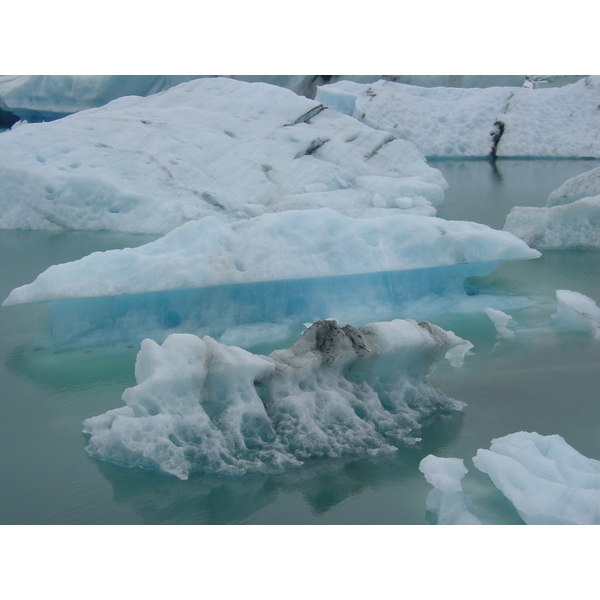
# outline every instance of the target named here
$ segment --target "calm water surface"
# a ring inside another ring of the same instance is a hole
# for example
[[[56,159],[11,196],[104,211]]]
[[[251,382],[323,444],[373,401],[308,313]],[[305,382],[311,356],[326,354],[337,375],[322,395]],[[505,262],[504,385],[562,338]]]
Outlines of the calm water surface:
[[[600,302],[600,252],[547,252],[538,260],[504,264],[491,275],[472,282],[481,293],[525,295],[535,301],[532,307],[511,312],[517,324],[515,341],[497,343],[493,324],[484,314],[443,316],[432,320],[476,344],[464,367],[456,370],[444,362],[432,376],[432,382],[451,396],[469,403],[463,413],[434,423],[424,432],[422,445],[383,458],[358,460],[318,460],[280,476],[248,476],[237,479],[198,476],[184,482],[174,478],[94,461],[85,454],[82,420],[122,405],[121,396],[125,388],[135,384],[133,372],[138,346],[61,352],[37,343],[48,319],[44,305],[0,307],[0,524],[222,524],[226,523],[283,524],[428,524],[425,500],[431,488],[418,470],[419,461],[429,453],[463,458],[470,474],[463,480],[465,490],[491,523],[521,523],[514,509],[470,461],[479,447],[488,448],[492,438],[521,430],[560,434],[581,453],[600,460],[600,395],[598,391],[600,343],[583,334],[555,332],[549,325],[549,317],[556,310],[555,289],[577,290]],[[543,206],[549,193],[569,177],[597,166],[600,161],[503,160],[494,167],[486,161],[436,161],[450,184],[446,202],[438,211],[443,218],[475,220],[501,229],[511,205]],[[61,233],[0,231],[0,296],[3,300],[13,288],[31,281],[48,266],[79,258],[93,251],[144,244],[150,237],[103,233]]]

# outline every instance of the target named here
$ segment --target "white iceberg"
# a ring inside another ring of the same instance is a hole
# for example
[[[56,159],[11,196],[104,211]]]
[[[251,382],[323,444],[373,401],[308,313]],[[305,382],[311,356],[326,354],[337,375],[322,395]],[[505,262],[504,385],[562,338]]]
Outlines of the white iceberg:
[[[600,309],[592,299],[578,292],[567,290],[556,290],[557,304],[557,312],[551,316],[552,323],[561,329],[570,330],[581,331],[592,334],[595,337],[600,337]]]
[[[568,179],[558,188],[549,195],[546,206],[549,207],[568,204],[584,198],[600,196],[600,166],[591,170]]]
[[[357,330],[331,320],[314,323],[290,349],[277,351],[268,356],[254,355],[239,348],[226,346],[208,337],[200,338],[187,334],[172,334],[161,346],[148,339],[142,343],[135,369],[137,385],[123,393],[124,406],[84,421],[84,432],[90,436],[86,450],[91,456],[124,466],[154,469],[186,480],[194,472],[238,475],[249,472],[279,472],[311,458],[377,454],[395,451],[398,445],[415,443],[422,420],[440,410],[461,410],[465,404],[449,399],[424,381],[428,373],[450,348],[464,340],[431,324],[398,320],[386,323],[374,323]]]
[[[468,472],[462,459],[454,458],[442,458],[432,455],[428,455],[419,463],[419,469],[424,475],[426,479],[435,489],[429,493],[426,502],[427,510],[437,515],[437,525],[480,525],[481,521],[474,515],[472,502],[466,497],[462,490],[461,480]]]
[[[515,321],[512,317],[502,311],[488,307],[484,311],[493,323],[499,338],[508,339],[513,339],[516,333],[508,328],[508,324]]]
[[[396,137],[410,141],[427,157],[535,156],[540,157],[600,157],[600,112],[597,108],[600,102],[600,77],[591,76],[561,87],[531,89],[524,87],[455,88],[443,87],[427,88],[381,80],[372,84],[343,81],[319,87],[316,100],[331,108],[355,117],[370,126],[388,132]]]
[[[494,484],[514,505],[522,519],[528,524],[600,524],[600,461],[584,457],[558,435],[543,436],[537,433],[518,432],[493,440],[489,450],[479,449],[473,461],[477,468],[488,475]]]
[[[327,206],[354,216],[407,212],[429,215],[435,214],[434,206],[443,201],[446,182],[439,171],[430,167],[412,144],[376,130],[281,87],[260,83],[246,83],[227,78],[206,78],[193,80],[147,97],[128,96],[117,99],[104,106],[82,111],[53,122],[22,125],[0,135],[0,229],[89,229],[163,234],[189,221],[212,215],[235,221],[267,212]],[[396,198],[410,198],[410,206],[398,205]],[[382,196],[373,208],[375,194]]]
[[[512,208],[508,215],[503,229],[512,233],[533,247],[544,250],[555,249],[591,249],[596,250],[600,248],[600,195],[592,197],[588,197],[566,204],[549,207],[523,207],[519,206]]]

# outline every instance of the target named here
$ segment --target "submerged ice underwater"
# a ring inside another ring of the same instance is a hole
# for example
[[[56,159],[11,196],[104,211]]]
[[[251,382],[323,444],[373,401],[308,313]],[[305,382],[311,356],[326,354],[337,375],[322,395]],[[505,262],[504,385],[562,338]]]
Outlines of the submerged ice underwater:
[[[314,101],[297,77],[270,83],[246,83],[228,77],[156,82],[146,95],[119,97],[118,89],[141,89],[134,78],[71,78],[69,89],[98,90],[90,107],[60,97],[60,78],[0,78],[0,107],[22,119],[0,134],[0,251],[3,266],[1,450],[1,523],[600,523],[600,404],[596,385],[600,358],[600,143],[600,79],[591,76],[572,83],[517,79],[477,88],[428,87],[385,80],[331,82],[318,88]],[[31,105],[34,90],[45,92],[45,107]]]

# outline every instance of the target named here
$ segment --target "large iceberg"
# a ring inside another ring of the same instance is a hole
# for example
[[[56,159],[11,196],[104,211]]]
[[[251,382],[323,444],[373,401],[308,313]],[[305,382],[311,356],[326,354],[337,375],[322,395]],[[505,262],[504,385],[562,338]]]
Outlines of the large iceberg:
[[[48,123],[22,124],[0,135],[0,229],[90,229],[163,234],[187,222],[212,214],[224,219],[246,218],[267,212],[328,206],[355,217],[374,210],[387,214],[401,211],[430,215],[435,214],[434,206],[442,202],[447,184],[439,171],[430,167],[412,144],[371,128],[286,89],[262,83],[247,83],[225,78],[204,78],[187,82],[144,98],[131,96]]]
[[[84,432],[90,436],[87,451],[93,457],[126,466],[153,469],[185,479],[195,472],[238,475],[249,472],[279,472],[314,457],[338,457],[346,455],[370,455],[395,451],[399,445],[414,444],[423,421],[440,410],[461,410],[465,404],[449,398],[426,383],[426,376],[450,348],[463,344],[464,340],[429,323],[406,320],[370,324],[358,330],[330,320],[314,323],[290,349],[274,351],[270,356],[254,355],[240,348],[223,345],[208,337],[201,338],[187,334],[172,334],[161,346],[149,339],[143,342],[137,359],[135,371],[137,385],[123,393],[124,406],[84,421]]]
[[[585,457],[575,450],[559,435],[544,436],[537,433],[518,432],[493,440],[489,450],[479,449],[473,460],[476,467],[488,475],[496,487],[512,502],[526,524],[600,524],[600,461]]]
[[[137,248],[97,252],[74,262],[50,267],[32,283],[13,290],[3,305],[33,302],[50,302],[51,323],[56,340],[64,344],[85,337],[92,343],[111,341],[138,341],[149,336],[159,338],[177,330],[220,338],[230,327],[281,323],[292,318],[294,323],[312,322],[333,316],[358,324],[410,315],[401,310],[403,304],[434,297],[447,298],[452,305],[465,296],[464,279],[489,274],[503,261],[535,258],[540,254],[512,235],[479,224],[406,214],[357,219],[326,209],[276,212],[228,223],[211,216],[188,223],[153,242]]]
[[[352,116],[373,127],[414,143],[426,157],[522,157],[526,156],[547,157],[600,157],[600,77],[590,76],[562,87],[538,89],[522,87],[492,87],[481,89],[450,88],[446,87],[426,88],[381,80],[371,85],[345,81],[319,87],[316,100],[329,107]]]

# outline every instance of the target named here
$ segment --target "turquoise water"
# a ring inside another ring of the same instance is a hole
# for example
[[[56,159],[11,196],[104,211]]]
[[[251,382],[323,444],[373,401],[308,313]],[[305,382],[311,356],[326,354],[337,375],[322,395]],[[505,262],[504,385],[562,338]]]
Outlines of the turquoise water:
[[[82,420],[122,405],[122,390],[134,384],[135,344],[73,350],[52,349],[39,343],[49,319],[48,308],[40,305],[0,307],[0,523],[5,524],[168,524],[243,523],[266,524],[428,524],[425,500],[431,488],[417,468],[421,459],[429,453],[463,458],[470,474],[463,480],[466,493],[487,511],[490,523],[521,523],[511,505],[469,461],[479,447],[488,447],[492,438],[521,430],[560,434],[581,453],[600,460],[600,396],[598,386],[600,343],[583,334],[554,332],[547,323],[556,306],[555,289],[577,290],[600,302],[600,252],[547,252],[538,260],[503,264],[493,273],[470,282],[480,293],[525,296],[535,301],[531,307],[509,311],[518,324],[515,341],[496,344],[494,325],[484,314],[440,316],[431,320],[476,344],[463,369],[441,364],[430,380],[451,396],[469,403],[463,413],[435,422],[424,431],[418,448],[404,449],[392,456],[359,460],[317,460],[279,476],[246,476],[238,479],[193,477],[186,481],[91,460],[85,452]],[[473,219],[500,228],[511,205],[543,205],[548,194],[570,176],[596,167],[599,161],[498,161],[495,170],[487,161],[451,161],[435,163],[451,185],[439,214],[445,218]],[[0,231],[0,296],[3,300],[14,287],[30,282],[49,265],[77,259],[94,251],[146,243],[150,237],[102,233],[61,233]]]

